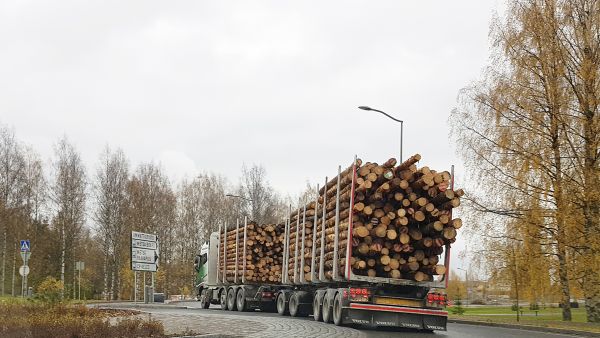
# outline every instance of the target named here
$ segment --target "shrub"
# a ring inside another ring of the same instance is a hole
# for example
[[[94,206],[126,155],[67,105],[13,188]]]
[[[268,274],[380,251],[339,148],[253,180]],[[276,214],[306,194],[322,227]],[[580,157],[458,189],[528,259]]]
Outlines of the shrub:
[[[62,282],[52,277],[48,276],[40,284],[37,289],[37,298],[45,302],[53,305],[59,303],[61,300],[61,296],[64,290],[64,286]]]
[[[529,309],[535,311],[539,310],[540,308],[539,304],[535,303],[531,303],[529,306]]]
[[[466,310],[462,307],[462,303],[460,299],[461,298],[459,298],[455,300],[454,304],[455,305],[448,309],[453,314],[462,315],[464,314]]]

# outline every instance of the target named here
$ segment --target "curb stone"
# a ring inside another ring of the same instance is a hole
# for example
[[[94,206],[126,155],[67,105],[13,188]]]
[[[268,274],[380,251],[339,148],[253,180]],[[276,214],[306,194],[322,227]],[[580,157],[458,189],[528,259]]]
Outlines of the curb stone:
[[[470,320],[452,319],[449,318],[448,321],[450,323],[473,325],[486,326],[507,328],[532,331],[554,333],[564,334],[568,334],[586,337],[600,337],[600,333],[590,332],[578,330],[544,327],[514,324],[477,321]]]

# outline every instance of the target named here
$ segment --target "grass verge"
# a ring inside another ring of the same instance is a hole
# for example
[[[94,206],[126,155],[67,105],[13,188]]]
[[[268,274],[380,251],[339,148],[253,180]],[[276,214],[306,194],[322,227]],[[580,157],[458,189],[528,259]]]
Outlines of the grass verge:
[[[584,308],[578,308],[572,309],[572,314],[573,320],[570,322],[562,321],[562,309],[558,308],[550,308],[540,309],[536,315],[535,311],[523,309],[523,315],[517,323],[516,312],[512,311],[510,307],[468,307],[463,315],[457,315],[449,314],[449,319],[465,320],[492,323],[497,323],[541,327],[563,329],[589,332],[600,333],[600,324],[586,322],[586,316]]]

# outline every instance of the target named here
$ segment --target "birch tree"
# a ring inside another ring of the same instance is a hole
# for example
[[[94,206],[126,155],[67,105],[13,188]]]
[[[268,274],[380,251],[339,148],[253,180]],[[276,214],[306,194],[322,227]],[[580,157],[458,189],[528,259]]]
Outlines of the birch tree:
[[[66,272],[70,272],[74,279],[75,273],[74,266],[70,266],[67,271],[67,261],[74,262],[73,250],[80,236],[85,219],[86,195],[86,175],[84,167],[79,154],[71,143],[64,137],[58,141],[55,147],[55,157],[53,162],[54,174],[51,192],[51,197],[54,207],[54,214],[53,223],[59,233],[60,267],[60,279],[64,284]]]
[[[127,243],[129,236],[125,231],[125,218],[127,195],[127,185],[129,177],[129,164],[122,150],[118,149],[113,151],[107,146],[100,156],[100,160],[97,168],[94,187],[95,207],[94,218],[97,224],[97,230],[103,243],[103,250],[104,292],[105,296],[112,295],[113,300],[117,298],[120,293],[120,281],[118,274],[123,262],[122,252]]]

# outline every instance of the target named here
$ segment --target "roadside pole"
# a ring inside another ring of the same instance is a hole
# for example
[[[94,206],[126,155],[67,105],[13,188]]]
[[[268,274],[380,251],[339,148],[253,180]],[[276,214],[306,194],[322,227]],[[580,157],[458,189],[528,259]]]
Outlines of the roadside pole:
[[[134,303],[137,303],[137,271],[134,271]]]
[[[20,252],[23,262],[23,266],[20,267],[19,272],[22,277],[22,297],[25,298],[27,294],[27,278],[29,271],[28,261],[31,254],[31,246],[29,240],[20,240]]]

